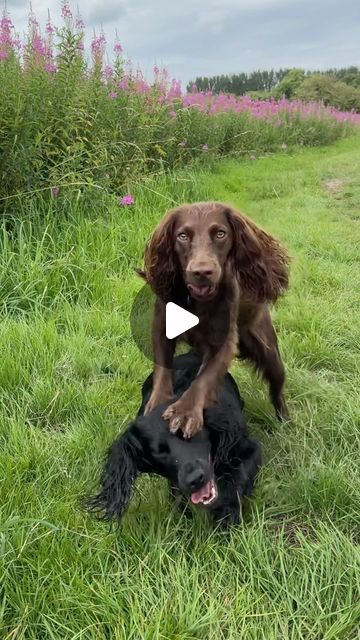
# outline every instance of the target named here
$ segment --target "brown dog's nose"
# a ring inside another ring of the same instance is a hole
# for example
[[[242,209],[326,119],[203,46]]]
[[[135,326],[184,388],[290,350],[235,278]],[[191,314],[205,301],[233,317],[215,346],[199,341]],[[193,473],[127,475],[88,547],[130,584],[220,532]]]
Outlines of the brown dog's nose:
[[[200,278],[201,277],[208,277],[208,278],[212,276],[214,272],[210,267],[205,266],[203,267],[198,267],[192,271],[193,275]]]

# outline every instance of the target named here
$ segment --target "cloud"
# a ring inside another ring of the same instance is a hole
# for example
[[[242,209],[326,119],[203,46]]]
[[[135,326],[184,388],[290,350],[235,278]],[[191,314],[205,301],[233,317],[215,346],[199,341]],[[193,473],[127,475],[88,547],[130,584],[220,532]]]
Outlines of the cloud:
[[[185,0],[180,3],[172,3],[167,0],[87,0],[86,4],[78,0],[81,12],[87,25],[86,40],[88,47],[94,30],[98,32],[103,24],[111,52],[116,28],[125,52],[149,74],[155,62],[168,66],[170,73],[186,82],[198,75],[210,75],[246,71],[262,68],[300,66],[307,68],[322,68],[360,63],[360,42],[357,31],[358,19],[358,0],[342,0],[340,5],[337,0],[304,0],[297,2],[290,0]],[[8,8],[19,30],[23,31],[26,27],[28,8],[28,0],[8,0]],[[44,23],[49,0],[32,0],[33,9]],[[57,23],[60,15],[60,2],[53,2],[51,12]],[[71,5],[76,7],[75,0]]]
[[[125,6],[119,3],[118,0],[107,0],[107,2],[97,0],[94,2],[88,2],[87,7],[87,12],[84,13],[84,17],[89,26],[102,24],[104,25],[118,21],[128,12]]]

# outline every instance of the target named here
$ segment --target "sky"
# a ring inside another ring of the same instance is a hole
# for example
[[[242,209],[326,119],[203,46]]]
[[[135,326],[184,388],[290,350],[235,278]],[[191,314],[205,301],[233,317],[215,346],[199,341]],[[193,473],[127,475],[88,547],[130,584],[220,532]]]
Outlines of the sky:
[[[99,33],[102,27],[106,35],[110,54],[114,42],[116,29],[125,54],[150,77],[154,64],[167,67],[171,76],[181,80],[184,86],[195,77],[283,67],[301,67],[307,69],[321,69],[354,65],[360,66],[360,0],[269,0],[158,0],[78,0],[79,10],[86,24],[86,45],[89,46],[94,29]],[[48,8],[55,26],[60,24],[60,0],[32,0],[32,8],[41,24],[45,25]],[[22,33],[26,30],[29,2],[25,0],[7,0],[8,11],[18,32]],[[76,2],[70,2],[71,7],[76,11]]]

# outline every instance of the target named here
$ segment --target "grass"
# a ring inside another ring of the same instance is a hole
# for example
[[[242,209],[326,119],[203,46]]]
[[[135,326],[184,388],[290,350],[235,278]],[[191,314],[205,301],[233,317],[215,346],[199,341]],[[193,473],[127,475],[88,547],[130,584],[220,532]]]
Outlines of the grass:
[[[359,637],[359,450],[360,390],[359,261],[360,221],[359,138],[350,138],[328,147],[238,163],[226,160],[211,173],[181,173],[134,185],[137,207],[120,209],[116,201],[90,192],[72,195],[65,192],[55,199],[23,199],[13,226],[3,225],[1,239],[0,295],[2,318],[0,326],[0,478],[1,508],[0,541],[0,637],[4,640],[128,640],[259,639],[354,640]],[[262,439],[265,464],[242,526],[227,532],[212,529],[203,514],[197,513],[190,522],[171,507],[163,480],[143,478],[120,531],[111,531],[80,511],[78,498],[96,483],[104,450],[139,406],[139,385],[152,366],[135,346],[128,323],[133,298],[141,285],[131,268],[140,263],[145,238],[166,209],[179,201],[215,198],[233,203],[286,243],[293,257],[291,289],[273,313],[287,370],[287,395],[293,420],[290,426],[275,423],[264,386],[242,364],[232,367],[244,398],[251,432]]]

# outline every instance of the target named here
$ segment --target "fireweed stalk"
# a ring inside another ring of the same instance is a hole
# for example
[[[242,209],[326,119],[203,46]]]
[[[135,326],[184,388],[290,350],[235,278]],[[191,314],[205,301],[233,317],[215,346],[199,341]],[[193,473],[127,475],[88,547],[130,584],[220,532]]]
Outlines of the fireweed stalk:
[[[206,164],[223,155],[257,158],[260,153],[279,151],[285,152],[294,145],[316,146],[329,143],[351,133],[360,122],[360,114],[344,112],[317,102],[305,103],[298,100],[254,100],[249,97],[198,91],[195,85],[189,93],[183,93],[179,81],[169,78],[167,70],[155,66],[152,79],[146,78],[140,69],[133,69],[131,61],[126,59],[117,33],[112,58],[106,57],[106,35],[102,32],[93,34],[92,41],[86,44],[84,36],[84,23],[79,13],[74,14],[67,0],[61,3],[62,25],[55,27],[49,15],[43,30],[32,12],[29,17],[28,32],[23,42],[18,38],[9,14],[4,10],[0,23],[0,116],[3,124],[0,144],[0,175],[6,176],[1,189],[0,208],[10,209],[19,194],[48,187],[49,194],[53,185],[95,185],[120,195],[133,179],[140,180],[145,174],[176,169],[195,162]],[[61,188],[60,195],[67,191]]]

